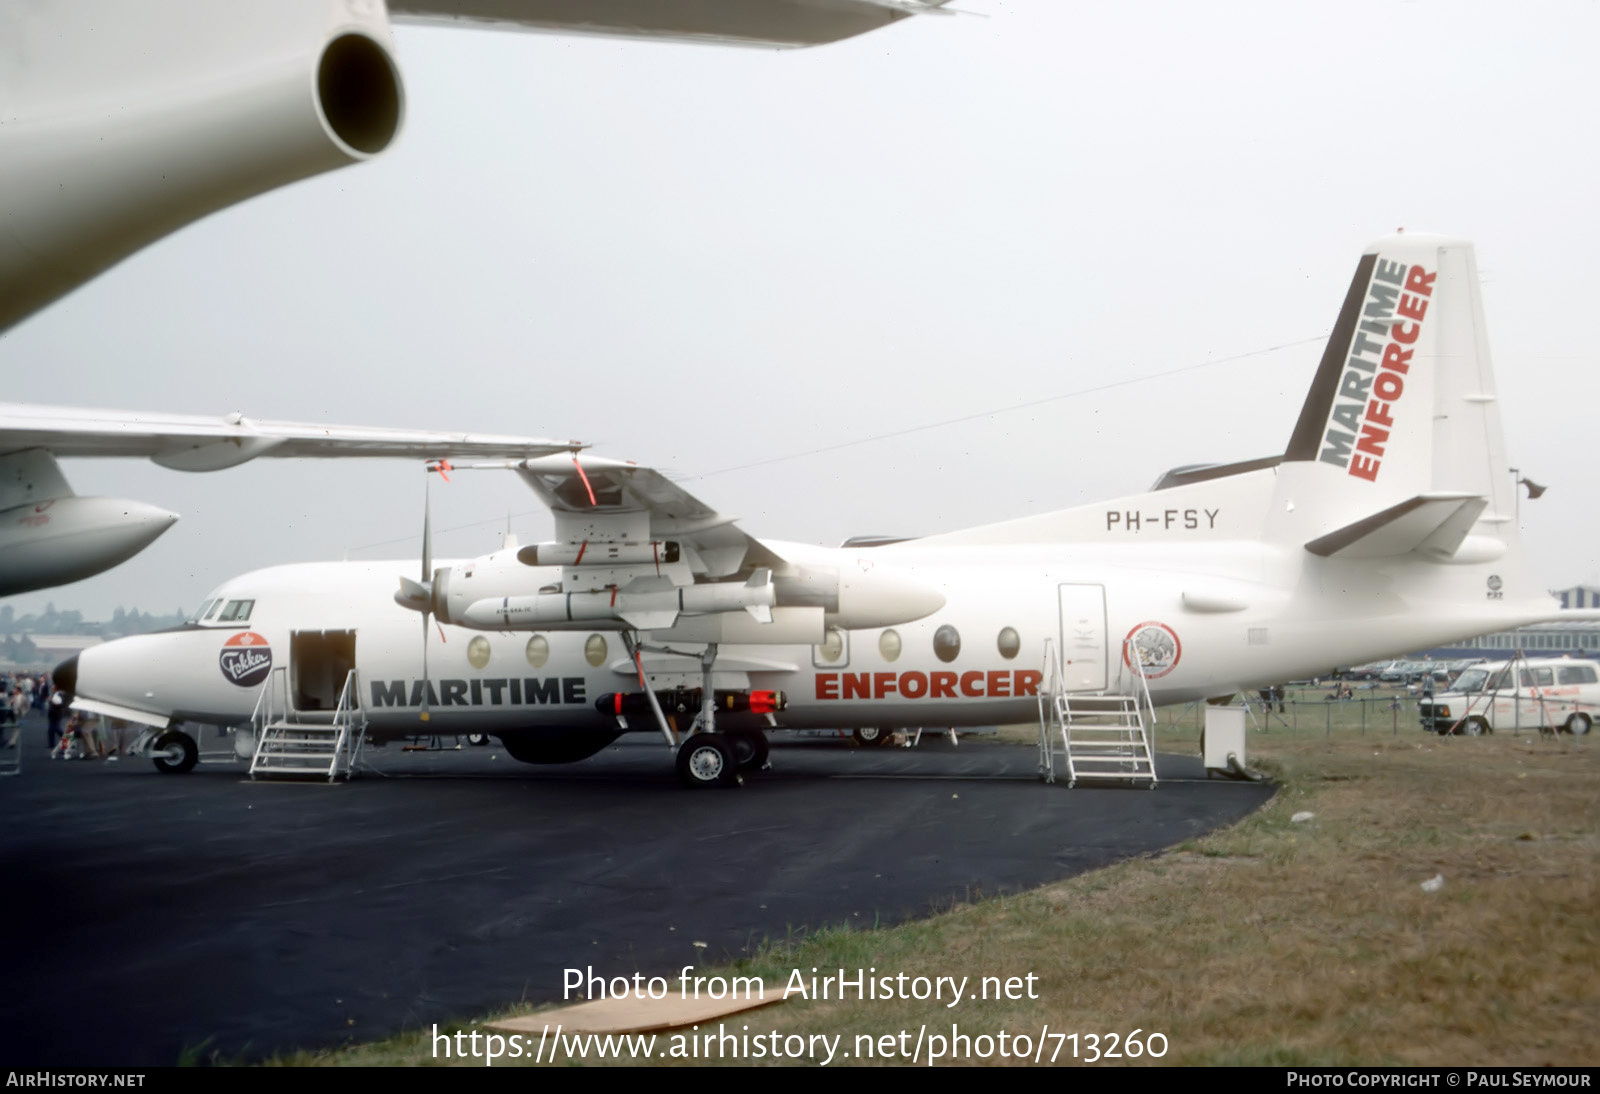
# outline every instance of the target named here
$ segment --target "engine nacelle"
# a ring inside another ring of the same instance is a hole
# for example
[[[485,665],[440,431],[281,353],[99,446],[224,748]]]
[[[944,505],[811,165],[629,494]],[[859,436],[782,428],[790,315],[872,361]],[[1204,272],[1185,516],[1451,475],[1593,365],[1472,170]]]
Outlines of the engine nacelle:
[[[178,519],[177,514],[140,502],[121,499],[71,496],[27,504],[0,511],[0,597],[85,579],[127,560],[157,538]]]
[[[0,268],[0,330],[8,327],[153,241],[205,215],[277,187],[383,152],[399,131],[404,102],[385,9],[377,0],[148,0],[140,3],[0,4],[0,38],[7,58],[0,66],[0,99],[6,114],[0,132]]]

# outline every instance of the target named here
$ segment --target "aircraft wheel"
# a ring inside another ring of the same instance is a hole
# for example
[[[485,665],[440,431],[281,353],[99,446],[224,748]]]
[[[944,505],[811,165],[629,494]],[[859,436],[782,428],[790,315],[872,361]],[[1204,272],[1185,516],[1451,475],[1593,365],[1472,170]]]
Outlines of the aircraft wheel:
[[[891,735],[888,731],[880,727],[872,726],[870,727],[858,727],[852,731],[852,735],[858,744],[865,746],[878,746],[887,742]]]
[[[1591,720],[1589,716],[1580,712],[1571,715],[1565,724],[1566,731],[1576,736],[1586,735],[1591,729]]]
[[[474,746],[487,746],[490,742],[490,735],[486,733],[468,733],[466,737],[468,744]]]
[[[739,770],[762,770],[767,766],[770,749],[768,740],[761,731],[734,731],[727,735],[733,748]]]
[[[157,770],[163,773],[185,773],[193,769],[198,761],[198,748],[196,743],[188,734],[175,730],[169,730],[158,737],[152,746],[152,760]]]
[[[685,785],[691,788],[728,787],[740,785],[743,779],[738,772],[739,765],[733,744],[723,735],[715,733],[700,733],[689,737],[679,749],[677,760],[678,774]]]

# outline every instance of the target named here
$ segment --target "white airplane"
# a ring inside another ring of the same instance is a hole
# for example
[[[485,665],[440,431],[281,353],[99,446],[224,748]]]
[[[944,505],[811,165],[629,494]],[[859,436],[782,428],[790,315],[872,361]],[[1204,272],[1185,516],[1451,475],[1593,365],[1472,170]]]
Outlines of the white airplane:
[[[1560,609],[1524,572],[1472,246],[1456,240],[1408,234],[1382,239],[1362,256],[1292,436],[1282,456],[1167,472],[1148,493],[926,538],[829,548],[756,540],[652,470],[598,458],[544,457],[509,464],[555,511],[556,541],[435,566],[425,553],[419,581],[404,562],[298,565],[258,571],[222,584],[184,629],[96,646],[60,667],[78,706],[159,726],[247,721],[274,666],[284,667],[296,707],[326,711],[353,668],[372,737],[412,736],[427,717],[432,731],[496,734],[517,760],[564,763],[593,754],[625,730],[659,731],[678,746],[678,770],[690,785],[730,784],[765,755],[765,728],[956,726],[1034,719],[1050,646],[1058,651],[1062,692],[1114,690],[1138,668],[1158,704],[1221,696],[1399,651],[1552,618]]]
[[[582,448],[578,442],[524,437],[257,420],[239,414],[217,417],[0,403],[0,597],[84,579],[125,561],[149,545],[178,519],[178,515],[142,502],[125,499],[75,496],[55,457],[145,457],[165,468],[189,472],[220,471],[260,458],[333,457],[397,457],[434,460],[527,457]]]
[[[401,127],[405,101],[390,20],[780,47],[804,47],[851,38],[921,12],[936,11],[948,0],[460,0],[384,0],[48,0],[0,5],[0,290],[0,330],[6,329],[155,240],[220,209],[292,182],[375,157],[392,145]]]

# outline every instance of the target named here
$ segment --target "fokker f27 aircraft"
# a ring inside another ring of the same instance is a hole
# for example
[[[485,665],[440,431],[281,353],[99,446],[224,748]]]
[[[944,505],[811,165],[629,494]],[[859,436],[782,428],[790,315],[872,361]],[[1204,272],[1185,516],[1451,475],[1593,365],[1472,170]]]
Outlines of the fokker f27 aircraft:
[[[1047,640],[1060,652],[1063,691],[1103,691],[1137,662],[1158,704],[1210,697],[1554,616],[1557,605],[1525,575],[1471,245],[1409,233],[1381,240],[1362,257],[1285,452],[1267,459],[1170,471],[1145,494],[925,538],[830,549],[754,539],[654,471],[624,463],[554,455],[508,465],[555,511],[556,540],[439,566],[375,562],[283,566],[227,581],[184,629],[96,646],[61,667],[79,706],[155,724],[247,721],[270,671],[285,659],[294,704],[326,710],[353,668],[374,737],[413,735],[427,715],[434,730],[496,734],[517,760],[564,763],[593,754],[626,730],[684,732],[674,715],[703,705],[699,727],[678,745],[678,770],[690,784],[728,784],[765,755],[764,728],[997,724],[1035,718]]]

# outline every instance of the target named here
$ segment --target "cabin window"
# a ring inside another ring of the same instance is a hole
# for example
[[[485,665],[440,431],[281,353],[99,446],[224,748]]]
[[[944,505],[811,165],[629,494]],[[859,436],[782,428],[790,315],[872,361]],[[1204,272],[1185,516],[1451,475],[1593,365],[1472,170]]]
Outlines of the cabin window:
[[[584,648],[585,659],[592,666],[598,667],[605,661],[607,654],[607,641],[601,634],[592,634],[586,641]]]
[[[549,642],[544,636],[536,634],[528,640],[525,650],[526,658],[530,666],[534,668],[542,668],[546,663],[549,656]]]
[[[939,627],[934,636],[933,643],[934,652],[940,661],[948,663],[954,661],[959,655],[961,643],[959,633],[953,626],[947,624]]]
[[[217,620],[222,623],[233,622],[246,622],[250,618],[255,600],[232,600],[227,603]]]
[[[880,636],[878,645],[882,658],[887,662],[895,662],[902,652],[902,641],[896,630],[886,629]]]
[[[476,669],[483,669],[488,665],[491,655],[491,648],[489,640],[485,636],[479,635],[472,638],[467,647],[467,658],[471,666]]]
[[[836,628],[829,628],[826,633],[823,642],[815,647],[815,663],[833,665],[839,663],[845,652],[845,641],[842,632]]]
[[[1020,636],[1014,628],[1007,626],[1000,631],[997,640],[997,648],[1002,657],[1008,660],[1014,659],[1020,651]]]

